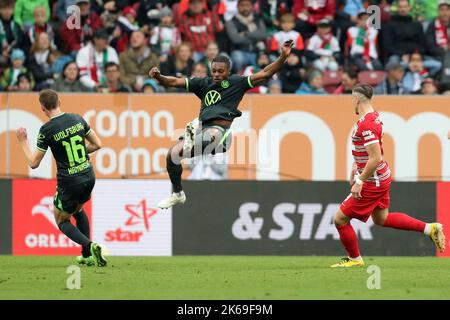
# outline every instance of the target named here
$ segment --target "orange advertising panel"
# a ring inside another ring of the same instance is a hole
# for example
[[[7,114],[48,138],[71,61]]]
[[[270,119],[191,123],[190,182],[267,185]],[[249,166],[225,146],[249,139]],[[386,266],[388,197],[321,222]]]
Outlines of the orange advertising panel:
[[[298,179],[307,180],[343,180],[347,178],[352,161],[351,155],[350,134],[357,117],[354,113],[349,96],[249,95],[242,100],[240,108],[244,115],[233,123],[233,144],[228,153],[229,177],[233,179],[284,180]],[[173,95],[139,95],[61,94],[62,109],[66,112],[80,113],[103,140],[104,147],[92,156],[98,178],[165,178],[165,156],[168,149],[181,134],[187,122],[198,116],[200,103],[194,95],[181,94]],[[384,124],[384,141],[385,157],[392,169],[394,179],[402,181],[433,180],[450,180],[450,141],[446,138],[450,125],[450,96],[424,97],[420,96],[394,97],[383,96],[374,98],[374,106],[381,113]],[[55,168],[50,154],[46,155],[42,164],[37,170],[29,170],[23,155],[13,133],[19,126],[28,128],[30,142],[34,145],[39,128],[46,120],[39,106],[37,94],[6,94],[0,97],[0,175],[51,178],[55,177]]]

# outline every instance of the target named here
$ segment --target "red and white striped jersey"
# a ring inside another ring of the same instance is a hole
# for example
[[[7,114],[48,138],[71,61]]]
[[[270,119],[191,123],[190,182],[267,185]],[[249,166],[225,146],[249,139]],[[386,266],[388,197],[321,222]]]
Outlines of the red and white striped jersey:
[[[358,174],[362,173],[368,161],[369,157],[365,147],[371,144],[378,143],[380,144],[381,153],[383,158],[383,149],[382,141],[383,133],[383,125],[378,112],[374,111],[365,115],[355,125],[352,134],[352,152],[357,168]],[[383,159],[372,176],[364,182],[364,188],[382,188],[388,186],[391,181],[390,169],[388,163]]]

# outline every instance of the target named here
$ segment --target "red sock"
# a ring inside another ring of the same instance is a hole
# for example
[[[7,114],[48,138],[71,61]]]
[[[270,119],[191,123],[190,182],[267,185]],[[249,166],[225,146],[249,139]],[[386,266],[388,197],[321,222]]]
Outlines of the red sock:
[[[340,239],[347,252],[348,256],[351,258],[356,258],[360,256],[356,233],[350,223],[345,224],[347,225],[341,226],[336,226],[340,236]]]
[[[394,212],[388,214],[383,226],[384,227],[388,227],[405,230],[424,232],[426,224],[425,222],[418,220],[407,215],[403,213]]]

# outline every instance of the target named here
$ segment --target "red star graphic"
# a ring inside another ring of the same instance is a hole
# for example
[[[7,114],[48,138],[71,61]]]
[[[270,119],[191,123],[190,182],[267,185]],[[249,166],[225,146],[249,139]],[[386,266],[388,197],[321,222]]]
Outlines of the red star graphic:
[[[150,227],[150,223],[149,219],[157,213],[157,209],[147,208],[147,203],[145,198],[136,205],[125,205],[125,210],[132,216],[126,221],[125,225],[128,226],[139,224],[143,221],[145,226],[146,231],[149,231]]]

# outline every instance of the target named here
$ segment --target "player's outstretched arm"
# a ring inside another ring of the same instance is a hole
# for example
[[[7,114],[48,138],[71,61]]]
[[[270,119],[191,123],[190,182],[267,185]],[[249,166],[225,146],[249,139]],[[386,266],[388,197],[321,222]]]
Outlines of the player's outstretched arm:
[[[291,52],[291,49],[294,43],[293,39],[284,42],[280,55],[277,60],[273,62],[260,71],[255,74],[250,76],[250,80],[253,85],[256,86],[266,81],[272,77],[276,73],[280,71],[286,60],[289,56]]]
[[[38,168],[42,160],[45,155],[45,152],[38,150],[33,153],[30,148],[27,135],[27,132],[25,128],[22,127],[18,129],[17,128],[16,135],[21,146],[28,161],[29,166],[33,169]]]
[[[90,154],[102,148],[102,144],[101,140],[98,136],[95,131],[91,129],[91,130],[87,136],[86,137],[86,150],[88,154]]]
[[[186,86],[186,82],[185,78],[179,78],[171,76],[167,76],[161,75],[160,70],[156,67],[155,67],[150,70],[149,75],[152,78],[156,79],[162,86],[167,87],[185,88]]]

